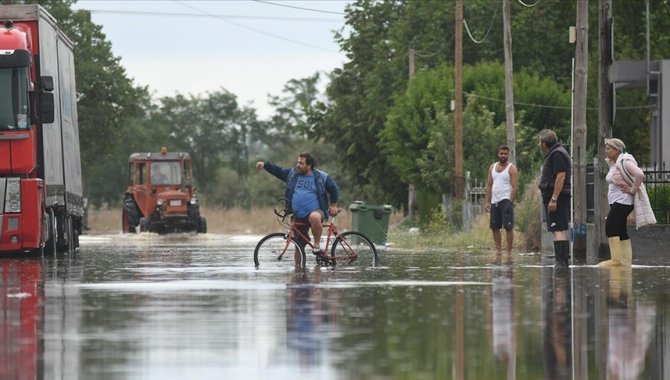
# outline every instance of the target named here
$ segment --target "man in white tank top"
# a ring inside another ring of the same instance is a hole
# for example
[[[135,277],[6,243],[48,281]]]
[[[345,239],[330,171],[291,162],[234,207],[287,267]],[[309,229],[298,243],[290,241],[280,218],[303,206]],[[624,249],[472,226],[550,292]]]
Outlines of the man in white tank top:
[[[493,233],[493,237],[496,249],[496,254],[495,259],[496,263],[500,262],[502,249],[500,228],[506,229],[507,260],[511,262],[511,254],[513,243],[514,217],[514,202],[517,194],[518,186],[518,173],[516,168],[512,163],[508,162],[509,150],[508,146],[500,146],[497,150],[498,161],[489,167],[486,189],[485,208],[487,212],[490,212],[490,227]]]

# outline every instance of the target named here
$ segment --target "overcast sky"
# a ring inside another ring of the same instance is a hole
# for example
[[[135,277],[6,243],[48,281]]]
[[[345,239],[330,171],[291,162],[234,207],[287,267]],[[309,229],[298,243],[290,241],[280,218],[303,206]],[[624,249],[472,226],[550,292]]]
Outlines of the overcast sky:
[[[261,118],[269,117],[271,109],[267,104],[268,94],[279,95],[286,81],[307,77],[318,71],[328,72],[344,63],[346,58],[334,41],[333,31],[344,27],[344,11],[347,1],[158,1],[125,1],[79,0],[73,8],[92,10],[92,21],[103,27],[103,31],[112,45],[113,54],[118,57],[135,84],[148,86],[154,97],[173,96],[177,93],[201,95],[224,88],[237,96],[241,104],[253,103]]]

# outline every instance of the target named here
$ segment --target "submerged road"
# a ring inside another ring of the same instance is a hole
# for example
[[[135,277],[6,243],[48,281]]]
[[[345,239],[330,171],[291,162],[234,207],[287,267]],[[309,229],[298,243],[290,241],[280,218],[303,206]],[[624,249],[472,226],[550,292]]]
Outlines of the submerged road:
[[[253,267],[253,249],[260,236],[133,234],[129,235],[83,236],[77,253],[57,257],[0,259],[0,379],[321,379],[581,379],[594,378],[667,379],[668,346],[670,266],[634,266],[631,270],[577,266],[555,273],[551,262],[537,253],[516,253],[511,264],[491,265],[488,252],[404,252],[390,248],[380,250],[381,265],[362,269],[318,268],[311,256],[306,270]]]

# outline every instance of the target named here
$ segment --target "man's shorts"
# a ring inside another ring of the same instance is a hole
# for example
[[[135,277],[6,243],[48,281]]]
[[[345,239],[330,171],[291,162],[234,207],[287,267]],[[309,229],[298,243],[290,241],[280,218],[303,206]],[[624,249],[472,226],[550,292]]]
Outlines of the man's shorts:
[[[309,233],[310,227],[309,220],[309,216],[303,218],[297,218],[294,220],[302,225],[297,227],[299,232],[308,240],[304,240],[301,236],[296,236],[299,245],[304,249],[307,243],[311,238]],[[324,221],[324,215],[322,210],[313,210],[319,212],[322,216],[321,220]]]
[[[502,228],[506,230],[512,230],[514,227],[514,205],[509,199],[504,199],[499,202],[491,204],[490,219],[490,228],[494,230],[498,230]]]
[[[548,203],[544,204],[547,223],[547,228],[549,232],[565,231],[569,229],[570,215],[570,197],[565,195],[559,195],[557,203],[557,208],[555,212],[551,213],[548,212]]]

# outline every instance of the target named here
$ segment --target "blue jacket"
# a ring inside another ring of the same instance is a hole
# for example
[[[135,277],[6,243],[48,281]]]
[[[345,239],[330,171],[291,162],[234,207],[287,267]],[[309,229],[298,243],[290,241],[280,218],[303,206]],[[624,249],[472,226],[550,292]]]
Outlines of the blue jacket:
[[[329,204],[338,202],[339,192],[336,182],[325,172],[315,169],[313,171],[317,190],[317,194],[320,208],[324,213],[325,219],[328,219],[328,212]],[[289,207],[298,178],[299,174],[295,168],[282,168],[269,161],[264,162],[264,169],[268,172],[286,183],[285,197],[289,203]],[[328,196],[331,198],[329,203]]]

